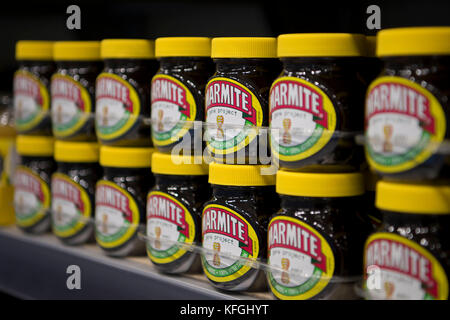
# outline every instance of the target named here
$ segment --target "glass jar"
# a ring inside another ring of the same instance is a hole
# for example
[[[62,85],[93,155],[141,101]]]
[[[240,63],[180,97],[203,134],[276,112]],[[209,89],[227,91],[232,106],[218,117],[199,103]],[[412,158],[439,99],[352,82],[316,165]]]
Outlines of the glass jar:
[[[139,39],[107,39],[101,41],[101,56],[104,61],[104,69],[97,78],[96,85],[96,131],[97,137],[102,144],[116,146],[123,146],[146,147],[151,146],[149,117],[150,119],[150,89],[152,76],[156,73],[158,67],[154,55],[154,41]]]
[[[236,37],[234,38],[214,38],[212,42],[211,55],[216,65],[216,72],[208,82],[206,88],[206,142],[209,153],[216,161],[231,164],[268,164],[270,160],[268,149],[267,132],[259,128],[268,125],[268,106],[270,85],[282,69],[276,55],[276,38],[260,38]]]
[[[15,126],[19,134],[28,134],[44,136],[52,134],[50,111],[50,79],[56,68],[53,59],[53,42],[47,41],[18,41],[16,44],[16,59],[19,64],[19,69],[15,72],[13,82]]]
[[[281,199],[281,209],[272,216],[268,228],[268,264],[270,268],[267,277],[271,291],[276,298],[286,300],[327,299],[352,299],[357,297],[354,291],[354,286],[362,275],[362,259],[364,242],[371,230],[371,225],[361,216],[364,187],[363,176],[359,173],[310,173],[294,172],[279,170],[277,174],[277,191]]]
[[[353,171],[358,170],[364,159],[363,149],[356,144],[355,136],[363,131],[363,109],[365,85],[359,74],[361,59],[365,54],[365,37],[359,34],[339,33],[306,33],[304,34],[286,34],[278,36],[278,54],[284,66],[280,76],[274,81],[270,90],[270,119],[272,156],[281,169],[294,170],[313,170],[319,172],[329,171],[334,172]]]
[[[52,128],[54,137],[60,140],[81,141],[96,141],[95,128],[95,120],[94,116],[95,110],[95,81],[102,68],[102,63],[100,59],[100,42],[96,41],[60,41],[54,43],[54,59],[58,68],[51,78],[51,94]]]
[[[56,164],[53,157],[54,149],[54,141],[52,137],[44,136],[30,136],[18,135],[16,142],[17,153],[20,155],[20,163],[16,168],[14,178],[14,204],[17,226],[26,232],[37,234],[45,233],[50,230],[51,223],[50,214],[51,196],[50,189],[51,177],[56,169]]]
[[[208,166],[204,164],[200,157],[170,155],[157,152],[152,156],[152,171],[155,177],[155,186],[147,195],[147,242],[147,254],[158,270],[169,273],[178,273],[193,272],[201,270],[199,255],[195,251],[191,252],[183,245],[201,245],[201,216],[204,203],[210,198],[210,187],[208,183]]]
[[[145,227],[146,216],[145,212],[147,191],[154,185],[154,178],[150,171],[153,148],[141,148],[101,146],[100,151],[100,163],[104,170],[104,176],[96,183],[95,208],[96,242],[102,248],[107,255],[121,257],[145,254],[145,242],[138,238],[138,232],[145,232]]]
[[[51,184],[52,202],[52,225],[53,233],[65,243],[71,245],[77,245],[94,240],[94,225],[93,221],[95,205],[95,188],[97,181],[102,176],[102,170],[98,163],[99,157],[98,144],[93,142],[74,142],[56,141],[54,157],[57,163],[57,170],[52,176]]]
[[[169,37],[156,39],[155,46],[155,54],[160,63],[160,68],[152,80],[152,104],[151,109],[153,145],[161,152],[170,153],[175,145],[182,144],[185,151],[194,154],[194,148],[200,148],[203,153],[202,140],[202,128],[201,123],[204,119],[205,87],[209,78],[214,72],[214,65],[210,57],[211,53],[211,39],[202,37]],[[199,125],[194,125],[193,121],[199,121]]]

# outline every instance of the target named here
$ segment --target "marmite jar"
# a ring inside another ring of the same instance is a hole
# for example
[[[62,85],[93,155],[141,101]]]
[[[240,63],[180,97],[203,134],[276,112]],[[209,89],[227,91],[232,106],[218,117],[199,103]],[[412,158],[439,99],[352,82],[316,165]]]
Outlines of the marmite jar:
[[[256,290],[265,288],[264,272],[258,268],[256,262],[266,257],[267,226],[270,215],[278,204],[275,188],[275,174],[271,174],[270,166],[252,165],[230,165],[211,163],[209,167],[209,181],[212,185],[213,193],[211,200],[205,203],[202,215],[202,261],[204,273],[213,285],[221,290],[234,291]]]
[[[210,198],[210,187],[208,183],[208,166],[203,163],[201,157],[169,155],[156,152],[152,158],[152,171],[155,176],[155,187],[147,194],[147,254],[155,266],[161,271],[169,273],[181,273],[201,270],[200,257],[196,252],[189,250],[189,245],[201,245],[201,216],[204,203]]]
[[[51,184],[51,196],[52,225],[53,233],[65,243],[71,245],[76,245],[88,242],[94,239],[94,229],[95,189],[97,180],[100,179],[102,170],[98,163],[99,159],[99,151],[98,144],[94,142],[76,142],[56,141],[54,157],[57,163],[57,171],[52,175]]]
[[[369,236],[366,242],[364,252],[365,291],[367,299],[393,299],[406,300],[410,299],[419,300],[448,299],[449,291],[450,259],[450,243],[449,239],[450,227],[450,185],[407,184],[394,182],[382,181],[377,184],[376,197],[376,205],[382,212],[382,224],[378,230]]]
[[[200,148],[203,153],[202,140],[202,123],[204,116],[205,87],[208,80],[214,72],[214,65],[210,57],[211,53],[211,39],[203,37],[169,37],[156,39],[155,46],[155,54],[160,63],[160,68],[152,80],[151,104],[152,136],[153,145],[161,152],[169,153],[175,145],[180,144],[186,152],[193,154],[194,148]]]
[[[17,151],[20,157],[20,164],[16,167],[14,179],[14,206],[17,226],[27,232],[38,234],[43,233],[50,230],[51,222],[50,214],[51,202],[51,194],[50,189],[51,177],[56,169],[56,165],[53,157],[54,149],[54,141],[52,137],[44,136],[30,136],[18,135],[16,142]]]
[[[366,157],[370,166],[382,176],[393,179],[412,180],[435,179],[439,177],[450,177],[450,154],[441,148],[445,142],[449,142],[450,132],[449,128],[450,96],[450,27],[413,27],[381,30],[377,36],[377,55],[383,61],[384,66],[379,77],[370,84],[366,95],[365,114]]]
[[[364,35],[341,33],[307,34],[287,34],[278,36],[278,55],[283,63],[284,68],[280,76],[274,81],[270,90],[270,110],[271,146],[272,156],[282,169],[295,170],[338,171],[356,171],[364,159],[363,149],[356,144],[355,136],[363,131],[363,109],[365,85],[359,74],[362,57],[365,53],[365,39]]]
[[[279,73],[281,69],[276,53],[276,38],[257,38],[238,37],[234,38],[214,38],[212,42],[211,55],[216,65],[216,72],[208,82],[206,88],[206,142],[208,151],[216,161],[231,164],[266,164],[270,162],[270,156],[268,152],[268,132],[259,127],[268,127],[268,106],[270,85]]]
[[[150,171],[153,148],[129,148],[105,146],[100,147],[100,163],[104,170],[104,176],[96,183],[95,206],[95,216],[96,238],[97,244],[110,256],[122,257],[130,255],[145,255],[145,242],[138,238],[138,232],[144,233],[146,217],[145,209],[147,192],[154,186],[154,178]]]
[[[96,85],[96,131],[97,137],[102,144],[117,146],[129,146],[142,147],[151,145],[150,132],[150,89],[152,76],[157,72],[157,63],[154,59],[154,46],[153,41],[140,39],[107,39],[101,41],[101,56],[104,61],[104,69],[97,78]]]
[[[364,193],[364,182],[361,173],[306,173],[279,170],[277,174],[276,189],[281,198],[281,209],[272,216],[268,228],[268,264],[270,268],[267,274],[268,281],[271,291],[276,298],[286,300],[327,299],[355,299],[354,286],[362,276],[361,272],[364,242],[372,228],[361,216],[361,200]]]
[[[60,140],[83,141],[96,141],[95,128],[95,84],[96,78],[102,69],[102,63],[100,59],[100,42],[96,41],[62,41],[54,43],[54,59],[58,68],[51,78],[51,100],[52,128],[54,137]]]
[[[47,135],[52,135],[50,111],[50,79],[55,70],[55,65],[53,61],[53,42],[45,41],[18,41],[16,45],[16,60],[18,61],[19,67],[15,73],[13,83],[15,124],[18,134]]]
[[[365,210],[366,214],[362,216],[364,216],[369,220],[373,227],[375,229],[379,227],[381,223],[382,219],[381,213],[379,209],[375,207],[376,184],[379,180],[379,177],[369,170],[367,169],[363,171],[365,186],[365,193],[363,201],[364,202]]]

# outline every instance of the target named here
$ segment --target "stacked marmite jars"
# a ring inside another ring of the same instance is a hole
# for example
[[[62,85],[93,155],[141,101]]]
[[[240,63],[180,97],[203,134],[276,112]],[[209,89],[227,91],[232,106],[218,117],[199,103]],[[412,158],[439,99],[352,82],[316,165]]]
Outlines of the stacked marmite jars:
[[[367,299],[448,299],[448,293],[450,269],[448,233],[450,229],[450,153],[448,149],[450,133],[449,127],[450,93],[450,27],[412,27],[381,30],[377,36],[377,55],[384,64],[380,74],[369,86],[366,97],[365,112],[365,147],[367,160],[372,170],[381,178],[376,187],[376,206],[381,212],[381,225],[367,240],[365,248],[364,270],[365,274],[364,286]]]
[[[204,206],[202,216],[202,264],[205,275],[214,286],[222,290],[233,291],[255,290],[264,288],[266,284],[263,271],[259,268],[258,263],[266,258],[267,225],[270,214],[278,208],[278,200],[275,191],[275,170],[267,165],[270,161],[268,153],[268,141],[262,127],[268,126],[268,102],[270,85],[280,71],[279,62],[276,58],[276,38],[254,38],[238,37],[236,38],[213,38],[211,55],[216,65],[216,72],[209,80],[206,86],[205,117],[206,126],[205,131],[207,150],[213,161],[209,166],[209,182],[212,186],[212,197]]]
[[[97,243],[107,255],[119,257],[145,254],[145,243],[138,238],[139,233],[145,232],[145,212],[147,191],[155,184],[150,168],[153,150],[150,135],[150,85],[152,77],[157,69],[154,57],[154,41],[139,39],[107,39],[101,41],[100,54],[104,62],[104,68],[96,78],[95,93],[95,132],[100,145],[100,164],[103,169],[103,175],[96,184],[95,199],[95,233]]]
[[[371,225],[362,213],[365,190],[363,176],[359,171],[364,161],[363,150],[356,143],[355,136],[363,130],[363,109],[365,85],[360,71],[366,55],[366,40],[363,35],[338,33],[332,34],[287,34],[278,36],[278,56],[283,64],[283,70],[270,89],[270,138],[272,157],[280,169],[277,173],[276,189],[281,198],[281,209],[270,217],[268,232],[268,268],[267,276],[271,291],[277,299],[327,299],[356,297],[353,287],[361,276],[362,258],[364,241],[371,229]]]
[[[17,152],[19,156],[19,161],[14,172],[14,208],[17,226],[28,233],[43,233],[50,230],[51,220],[50,214],[51,198],[50,186],[51,182],[51,177],[56,168],[53,156],[54,151],[50,112],[51,101],[50,87],[51,77],[55,70],[55,65],[53,59],[53,43],[46,41],[19,41],[16,45],[16,59],[19,65],[13,79],[13,98],[15,126],[18,135],[16,140]]]
[[[156,39],[155,46],[155,54],[159,62],[159,69],[152,79],[151,86],[151,131],[153,144],[157,150],[153,156],[152,171],[155,177],[155,186],[147,191],[147,225],[146,240],[148,257],[159,271],[174,274],[200,271],[200,257],[192,247],[201,245],[201,215],[204,203],[210,196],[210,187],[208,183],[208,167],[203,160],[202,123],[204,116],[205,86],[213,71],[213,64],[211,58],[211,39],[203,37],[165,37]]]

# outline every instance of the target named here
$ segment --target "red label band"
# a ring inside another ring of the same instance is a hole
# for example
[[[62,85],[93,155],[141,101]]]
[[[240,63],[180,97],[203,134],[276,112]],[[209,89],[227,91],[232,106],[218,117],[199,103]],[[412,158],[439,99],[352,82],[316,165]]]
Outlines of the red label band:
[[[366,103],[366,127],[367,127],[369,119],[376,114],[387,113],[393,113],[405,115],[413,117],[419,120],[421,126],[426,131],[435,134],[435,121],[430,112],[430,102],[428,98],[418,91],[408,86],[397,83],[381,83],[372,88],[368,95]]]
[[[147,219],[157,218],[162,219],[174,224],[178,226],[178,231],[182,234],[187,238],[189,238],[189,226],[186,221],[185,216],[186,212],[181,206],[167,198],[162,196],[156,195],[151,195],[147,201]]]
[[[129,90],[126,86],[115,79],[103,76],[98,79],[96,85],[96,99],[109,98],[121,101],[125,105],[125,109],[131,113],[133,112],[133,104],[130,98],[130,94]]]
[[[152,85],[152,98],[151,100],[152,104],[160,101],[172,103],[179,106],[179,111],[188,117],[190,116],[190,106],[186,99],[186,93],[184,89],[175,82],[169,79],[160,79],[158,78],[153,80]]]
[[[323,104],[324,104],[322,95],[313,88],[297,81],[289,80],[278,81],[271,89],[270,94],[270,116],[275,110],[286,108],[300,110],[309,113],[313,115],[313,121],[327,129],[328,129],[328,115],[324,108]]]
[[[327,272],[326,256],[323,254],[322,249],[321,240],[308,230],[293,222],[285,220],[277,220],[270,224],[268,235],[268,246],[269,250],[279,247],[289,249],[300,252],[312,258],[312,264],[319,268],[324,272]]]
[[[219,80],[210,83],[207,87],[206,92],[206,111],[214,107],[225,107],[237,110],[243,113],[243,118],[256,125],[256,111],[253,107],[251,94],[236,84],[223,80]]]
[[[133,222],[132,212],[129,206],[129,201],[128,197],[121,192],[114,188],[106,185],[98,185],[96,191],[96,206],[105,206],[110,207],[116,209],[120,211],[125,215],[125,219],[131,223]]]
[[[238,241],[240,247],[252,256],[253,254],[253,242],[249,235],[248,224],[233,213],[227,210],[211,207],[213,208],[207,208],[203,213],[203,227],[202,234],[204,235],[208,233],[216,233],[233,238]]]
[[[437,297],[437,284],[432,274],[432,262],[415,250],[399,242],[386,239],[375,239],[367,246],[366,253],[366,267],[373,265],[380,267],[383,269],[394,271],[401,273],[418,280],[426,286],[425,290],[433,296]]]

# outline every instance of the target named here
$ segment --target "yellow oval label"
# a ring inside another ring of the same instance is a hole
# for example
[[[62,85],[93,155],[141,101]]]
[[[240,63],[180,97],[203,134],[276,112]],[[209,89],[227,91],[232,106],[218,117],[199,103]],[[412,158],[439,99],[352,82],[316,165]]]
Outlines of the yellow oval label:
[[[448,278],[443,268],[436,258],[427,250],[415,242],[396,234],[380,232],[373,234],[367,239],[364,251],[365,283],[365,289],[370,299],[398,299],[402,300],[411,299],[417,300],[422,299],[435,299],[444,300],[448,299]]]
[[[236,81],[225,77],[215,77],[209,81],[206,87],[206,121],[207,125],[206,132],[208,150],[214,154],[218,154],[223,155],[236,152],[244,148],[256,138],[258,130],[254,127],[260,127],[263,122],[263,113],[261,104],[255,94],[248,88]]]
[[[190,90],[180,81],[172,76],[159,74],[153,77],[151,88],[151,108],[152,130],[152,139],[155,146],[165,146],[179,141],[193,125],[190,121],[194,121],[197,115],[197,108],[194,97]]]
[[[104,248],[115,248],[120,246],[125,243],[136,234],[140,221],[140,213],[136,202],[133,197],[129,192],[109,181],[103,180],[99,180],[96,185],[95,211],[96,239],[98,244]]]
[[[181,257],[188,251],[177,244],[193,244],[196,235],[195,224],[192,215],[186,207],[174,197],[166,193],[157,191],[153,191],[148,194],[147,201],[147,236],[150,238],[147,243],[147,252],[150,259],[155,263],[164,264],[171,263]]]
[[[14,205],[17,224],[21,227],[31,227],[37,224],[48,215],[48,211],[50,208],[50,189],[47,183],[37,174],[25,166],[20,165],[16,168],[14,180]]]
[[[117,75],[109,73],[102,73],[97,77],[96,86],[96,127],[97,137],[102,140],[114,140],[126,134],[138,120],[141,112],[141,105],[138,93],[132,85]]]
[[[60,74],[56,74],[52,76],[51,83],[51,101],[52,119],[53,135],[58,138],[62,138],[70,136],[74,134],[88,121],[92,111],[92,104],[90,95],[86,88],[80,83],[69,76]]]
[[[305,159],[312,156],[325,147],[333,135],[336,129],[336,112],[333,104],[325,92],[315,85],[302,79],[294,77],[280,77],[274,81],[271,88],[269,101],[270,111],[271,146],[273,155],[283,161],[296,161]]]
[[[235,211],[224,206],[212,204],[205,206],[202,215],[202,246],[207,250],[202,256],[202,263],[204,272],[209,279],[218,282],[229,282],[241,277],[251,270],[251,261],[257,259],[260,251],[260,244],[256,233],[252,226],[247,222],[245,218]]]
[[[40,124],[49,111],[50,105],[50,96],[47,88],[38,77],[29,72],[22,70],[18,70],[14,75],[13,85],[14,97],[14,101],[15,121],[16,129],[20,132],[32,130]]]
[[[87,192],[82,186],[75,182],[67,175],[60,173],[54,173],[52,176],[51,188],[52,198],[52,225],[53,233],[59,237],[64,238],[74,236],[88,224],[92,214],[92,207],[91,200]]]
[[[378,171],[388,173],[396,173],[412,169],[420,165],[433,155],[445,137],[446,127],[446,118],[442,107],[436,97],[427,90],[415,82],[400,77],[386,76],[375,79],[369,87],[366,98],[365,115],[365,133],[367,142],[365,146],[366,157],[370,165]]]
[[[331,247],[324,237],[316,230],[298,219],[286,216],[278,216],[271,220],[268,227],[268,263],[271,269],[267,274],[268,280],[272,293],[280,299],[289,300],[303,300],[312,298],[324,290],[334,275],[335,265],[334,255]]]

